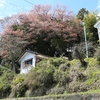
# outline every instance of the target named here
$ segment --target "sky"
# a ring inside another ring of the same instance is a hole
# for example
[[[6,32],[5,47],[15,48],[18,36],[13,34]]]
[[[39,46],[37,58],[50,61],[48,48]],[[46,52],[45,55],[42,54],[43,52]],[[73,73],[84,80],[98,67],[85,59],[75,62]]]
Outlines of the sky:
[[[46,4],[54,6],[58,4],[61,5],[67,6],[69,10],[74,12],[76,15],[81,8],[86,8],[86,10],[91,11],[96,11],[96,10],[100,12],[100,0],[0,0],[0,19],[4,18],[8,16],[11,16],[15,14],[23,12],[27,12],[30,11],[33,7],[34,6],[39,4],[46,5]]]

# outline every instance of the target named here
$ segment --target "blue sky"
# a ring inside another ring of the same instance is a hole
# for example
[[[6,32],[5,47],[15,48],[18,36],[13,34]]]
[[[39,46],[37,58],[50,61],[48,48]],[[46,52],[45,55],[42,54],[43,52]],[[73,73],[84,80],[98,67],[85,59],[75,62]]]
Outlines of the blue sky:
[[[81,8],[85,8],[90,11],[94,11],[96,10],[100,11],[100,0],[0,0],[0,18],[2,18],[13,15],[13,14],[17,14],[18,13],[30,11],[34,5],[42,4],[46,5],[44,4],[49,4],[55,6],[56,4],[65,5],[69,8],[69,10],[74,12],[76,15]]]

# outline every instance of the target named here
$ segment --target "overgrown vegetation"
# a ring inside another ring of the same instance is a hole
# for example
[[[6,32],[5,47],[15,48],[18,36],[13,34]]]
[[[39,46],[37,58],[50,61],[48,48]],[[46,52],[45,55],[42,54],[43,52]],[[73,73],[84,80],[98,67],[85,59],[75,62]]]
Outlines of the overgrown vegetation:
[[[27,74],[19,74],[15,75],[9,70],[2,67],[2,69],[0,72],[1,75],[0,80],[1,81],[0,86],[0,95],[1,93],[4,97],[6,93],[6,96],[13,97],[27,97],[38,96],[60,94],[67,94],[79,92],[84,92],[91,91],[89,90],[95,91],[100,88],[100,77],[99,79],[100,73],[100,69],[99,62],[96,57],[94,58],[87,58],[83,59],[87,62],[87,67],[83,67],[81,64],[80,60],[76,59],[69,61],[70,60],[63,58],[65,57],[55,58],[49,58],[42,61],[38,63],[38,65]]]
[[[1,97],[6,97],[10,95],[11,91],[11,84],[14,76],[14,72],[9,69],[5,67],[0,65],[0,97],[3,98]]]
[[[0,96],[1,98],[6,97],[22,97],[39,96],[57,94],[64,94],[80,92],[86,92],[90,90],[95,90],[99,88],[100,88],[100,77],[99,79],[100,73],[100,46],[97,41],[98,41],[98,36],[97,31],[98,30],[93,27],[94,25],[100,18],[97,19],[97,15],[94,13],[90,13],[83,8],[77,15],[78,19],[74,16],[75,15],[64,6],[57,6],[52,8],[50,5],[36,5],[30,12],[26,14],[24,13],[15,15],[15,16],[5,18],[5,19],[1,20],[1,25],[3,28],[3,30],[0,35],[1,36],[0,43]],[[27,74],[19,75],[19,66],[18,59],[22,53],[22,52],[26,50],[26,49],[35,51],[49,56],[50,58],[44,60],[38,63],[38,65]],[[88,44],[88,54],[89,58],[86,58],[86,54],[85,56],[86,50],[84,40],[82,21],[84,21],[84,25],[86,28],[86,33]],[[86,16],[83,15],[86,14]]]

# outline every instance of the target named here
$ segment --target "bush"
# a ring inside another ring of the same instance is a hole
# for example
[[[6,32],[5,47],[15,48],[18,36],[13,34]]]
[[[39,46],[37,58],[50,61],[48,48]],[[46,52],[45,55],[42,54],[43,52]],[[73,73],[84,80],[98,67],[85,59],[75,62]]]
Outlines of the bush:
[[[72,66],[76,64],[77,63],[79,63],[79,60],[77,59],[72,59],[74,60],[70,61],[70,65]]]
[[[12,82],[12,84],[17,85],[18,83],[22,83],[24,80],[24,75],[20,74],[19,74],[15,76]]]
[[[58,85],[62,86],[66,86],[65,85],[70,83],[68,82],[72,82],[71,81],[70,75],[69,77],[67,72],[64,72],[60,70],[56,70],[54,74],[54,79]]]
[[[90,67],[94,67],[98,65],[99,63],[97,59],[95,58],[85,58],[85,61],[88,62],[88,66]]]
[[[52,88],[45,93],[49,95],[56,94],[63,94],[65,90],[65,87],[61,87],[55,86],[57,87]]]
[[[45,87],[40,87],[36,89],[31,91],[30,96],[42,96],[46,94],[47,93],[45,93],[46,91]]]
[[[61,64],[59,67],[59,70],[61,70],[65,72],[66,71],[70,68],[70,64],[68,63],[69,64],[63,63],[65,64]]]
[[[69,88],[68,86],[67,90],[69,93],[79,92],[80,90],[80,84],[82,83],[74,81],[73,82],[72,81],[70,85],[69,83]]]
[[[37,95],[41,94],[40,95],[44,94],[44,89],[47,88],[51,87],[54,83],[53,75],[55,70],[55,68],[51,63],[50,65],[49,60],[43,60],[45,61],[41,61],[34,69],[29,72],[31,73],[28,73],[25,80],[24,81],[24,85],[26,85],[27,86],[30,91],[31,89],[31,93],[27,92],[30,94],[28,95],[34,95],[32,96]]]
[[[11,83],[13,79],[14,75],[14,73],[10,70],[3,66],[0,66],[0,75],[1,73],[0,80],[0,97],[4,97],[9,96],[11,89]]]
[[[11,86],[12,90],[11,88],[11,92],[10,97],[21,97],[25,95],[26,87],[23,83],[24,80],[26,75],[22,74],[24,75],[20,74],[17,74],[19,75],[16,75],[13,79]]]
[[[48,67],[44,67],[41,71],[40,76],[39,74],[40,78],[40,81],[43,85],[47,87],[52,85],[54,80],[53,80],[54,66],[50,66]]]
[[[96,51],[94,55],[97,59],[99,62],[100,65],[100,47],[98,47],[97,46]]]
[[[23,83],[24,85],[28,87],[28,89],[33,90],[34,90],[40,86],[40,83],[38,78],[39,74],[35,68],[34,70],[33,70],[29,73],[27,75]]]
[[[27,88],[24,84],[20,83],[16,84],[18,85],[13,85],[12,88],[11,93],[9,97],[13,98],[14,97],[24,97],[25,95],[25,91],[26,93]]]
[[[61,57],[59,58],[53,58],[49,59],[50,63],[54,66],[58,68],[61,64],[64,64],[67,60]]]

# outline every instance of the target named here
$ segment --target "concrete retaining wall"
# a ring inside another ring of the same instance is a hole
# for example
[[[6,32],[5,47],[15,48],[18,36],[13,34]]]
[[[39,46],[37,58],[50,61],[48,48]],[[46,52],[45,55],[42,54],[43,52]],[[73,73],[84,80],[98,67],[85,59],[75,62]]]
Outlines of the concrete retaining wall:
[[[43,97],[45,96],[41,97],[32,97],[20,98],[16,98],[2,99],[5,100],[100,100],[100,93],[96,93],[98,94],[80,94],[66,95],[60,95],[56,96],[58,95],[54,96],[47,96]]]

